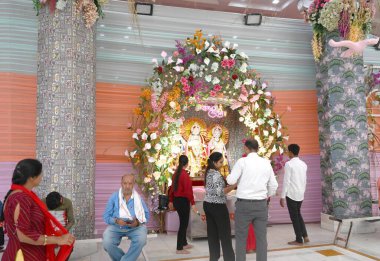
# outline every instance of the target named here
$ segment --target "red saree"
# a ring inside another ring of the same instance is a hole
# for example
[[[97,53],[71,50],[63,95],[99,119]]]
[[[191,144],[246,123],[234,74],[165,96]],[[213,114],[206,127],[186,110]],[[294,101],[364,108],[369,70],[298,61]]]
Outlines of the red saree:
[[[45,220],[45,234],[48,236],[61,236],[68,233],[68,232],[60,223],[47,209],[45,205],[38,197],[35,193],[29,190],[22,186],[13,184],[12,183],[11,190],[20,190],[29,196],[40,208],[44,216]],[[71,245],[66,245],[60,246],[59,252],[55,256],[55,245],[51,244],[52,245],[46,245],[46,255],[47,261],[65,261],[69,256],[72,251],[74,243]]]

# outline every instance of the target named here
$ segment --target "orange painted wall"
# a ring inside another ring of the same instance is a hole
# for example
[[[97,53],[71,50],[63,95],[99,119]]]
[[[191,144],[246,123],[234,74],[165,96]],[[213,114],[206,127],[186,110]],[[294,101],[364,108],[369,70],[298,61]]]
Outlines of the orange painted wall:
[[[36,78],[35,76],[12,73],[0,73],[0,161],[3,162],[16,161],[28,157],[35,157],[36,143]]]
[[[319,154],[318,126],[317,105],[317,100],[316,91],[312,90],[303,90],[301,91],[276,91],[272,93],[276,98],[276,103],[275,110],[279,115],[283,114],[282,119],[283,125],[287,128],[286,133],[288,133],[289,137],[287,144],[296,143],[300,145],[301,149],[301,154],[305,155],[308,154]],[[287,111],[288,105],[291,110]]]
[[[17,161],[22,158],[35,156],[35,144],[36,126],[35,122],[36,110],[36,77],[34,76],[11,73],[0,73],[0,88],[1,92],[0,99],[0,162]],[[97,86],[96,123],[96,162],[125,162],[124,150],[133,147],[132,132],[125,127],[132,118],[132,112],[139,102],[140,86],[136,86],[98,82]],[[300,144],[303,154],[319,154],[318,135],[317,103],[315,91],[277,91],[272,94],[276,97],[276,112],[283,114],[283,124],[288,128],[287,132],[290,137],[289,141]],[[291,111],[287,111],[287,106],[291,106]]]

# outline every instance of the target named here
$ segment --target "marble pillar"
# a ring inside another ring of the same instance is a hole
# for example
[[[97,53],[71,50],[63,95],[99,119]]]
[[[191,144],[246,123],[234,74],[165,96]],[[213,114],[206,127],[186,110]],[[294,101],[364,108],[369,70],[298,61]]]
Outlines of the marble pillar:
[[[64,196],[72,200],[76,222],[73,232],[78,239],[91,238],[94,232],[95,216],[94,190],[95,186],[95,98],[96,93],[95,80],[95,26],[89,29],[85,27],[82,14],[75,11],[75,1],[67,1],[66,7],[62,10],[56,10],[52,14],[45,6],[40,12],[39,16],[38,33],[37,110],[37,157],[43,164],[44,177],[39,187],[38,193],[42,198],[52,191],[58,191]]]

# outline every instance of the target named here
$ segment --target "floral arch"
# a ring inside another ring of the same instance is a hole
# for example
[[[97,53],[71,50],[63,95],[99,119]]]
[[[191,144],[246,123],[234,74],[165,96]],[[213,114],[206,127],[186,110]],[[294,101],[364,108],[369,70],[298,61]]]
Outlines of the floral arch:
[[[156,209],[158,201],[158,195],[165,192],[167,185],[171,183],[171,179],[178,158],[181,153],[180,145],[181,137],[179,129],[184,122],[183,112],[193,107],[197,110],[207,110],[209,114],[215,115],[226,109],[238,110],[240,120],[247,128],[247,137],[253,137],[259,141],[260,149],[259,154],[270,159],[272,154],[278,151],[282,154],[284,146],[284,141],[280,116],[273,111],[274,100],[271,94],[267,89],[267,83],[261,80],[260,75],[254,70],[249,69],[247,55],[237,50],[237,44],[222,41],[220,37],[214,36],[208,39],[204,37],[202,31],[198,29],[193,37],[183,42],[177,41],[175,51],[169,56],[164,50],[161,54],[162,61],[153,60],[154,64],[153,76],[148,80],[149,86],[142,89],[139,106],[134,110],[135,117],[129,128],[133,130],[133,137],[136,147],[125,152],[139,172],[138,180],[152,200],[152,210]]]

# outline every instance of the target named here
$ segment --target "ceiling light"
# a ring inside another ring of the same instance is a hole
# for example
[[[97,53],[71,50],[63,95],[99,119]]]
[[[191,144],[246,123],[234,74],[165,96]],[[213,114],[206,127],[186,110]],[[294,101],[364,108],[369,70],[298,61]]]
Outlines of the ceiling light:
[[[105,35],[101,33],[100,36],[100,37],[104,37]]]
[[[277,0],[273,0],[272,3],[276,5],[277,4],[281,1]]]
[[[153,14],[153,4],[145,3],[135,3],[135,13],[141,15],[147,15],[152,16]]]
[[[126,39],[128,39],[130,37],[126,35],[126,36],[123,37]]]
[[[251,13],[253,14],[248,14],[244,16],[245,25],[249,25],[256,26],[260,25],[262,21],[262,15],[258,13]]]
[[[132,30],[132,27],[130,26],[127,27],[128,30]]]
[[[100,27],[105,27],[105,25],[104,24],[100,24]]]
[[[239,37],[237,36],[233,36],[233,39],[237,39]]]

